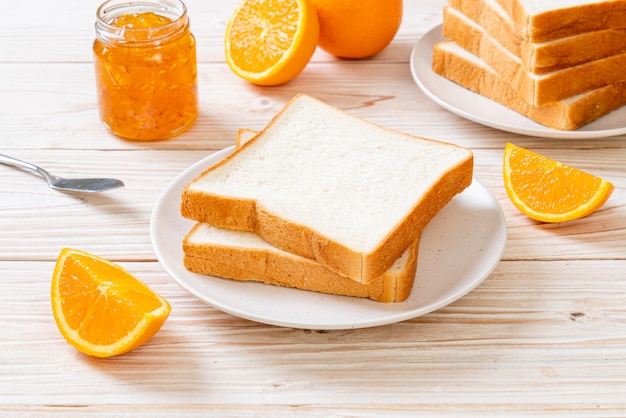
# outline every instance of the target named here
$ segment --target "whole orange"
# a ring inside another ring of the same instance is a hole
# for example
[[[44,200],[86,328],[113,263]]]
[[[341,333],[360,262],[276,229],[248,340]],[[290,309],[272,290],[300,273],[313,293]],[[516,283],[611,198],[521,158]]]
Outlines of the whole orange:
[[[402,0],[311,0],[316,9],[320,25],[319,47],[327,52],[338,57],[347,58],[365,58],[376,54],[383,50],[393,39],[400,25],[402,18]]]

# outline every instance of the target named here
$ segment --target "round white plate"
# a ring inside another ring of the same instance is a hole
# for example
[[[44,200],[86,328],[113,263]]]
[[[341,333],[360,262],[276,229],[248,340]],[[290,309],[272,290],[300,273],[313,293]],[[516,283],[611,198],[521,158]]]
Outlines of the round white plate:
[[[472,185],[450,202],[431,222],[422,234],[415,285],[410,296],[405,302],[388,304],[365,299],[324,294],[251,282],[242,282],[191,273],[183,267],[182,239],[195,223],[180,216],[181,197],[184,186],[207,168],[220,161],[234,150],[230,147],[211,155],[195,164],[178,176],[163,192],[155,206],[151,218],[151,237],[158,259],[170,275],[187,291],[218,309],[236,316],[263,323],[295,328],[324,330],[362,328],[392,323],[416,317],[438,309],[458,299],[473,289],[489,275],[500,260],[506,241],[506,228],[504,216],[498,202],[486,187],[475,178]]]
[[[475,93],[433,72],[431,66],[433,48],[435,43],[444,40],[441,31],[441,24],[432,29],[420,39],[413,50],[410,59],[411,71],[414,79],[422,91],[431,99],[444,108],[460,116],[483,125],[509,132],[532,136],[551,138],[595,138],[615,136],[626,133],[626,105],[574,131],[562,131],[549,128],[537,123],[526,117],[481,95]]]

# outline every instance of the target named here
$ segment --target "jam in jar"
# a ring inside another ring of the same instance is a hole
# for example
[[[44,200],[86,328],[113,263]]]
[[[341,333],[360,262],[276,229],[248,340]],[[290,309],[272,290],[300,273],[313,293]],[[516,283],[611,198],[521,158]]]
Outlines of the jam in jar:
[[[96,38],[93,47],[99,110],[101,121],[117,136],[132,140],[157,140],[169,138],[185,131],[192,125],[198,114],[196,55],[195,39],[190,30],[186,7],[180,0],[109,0],[102,4],[97,11]]]

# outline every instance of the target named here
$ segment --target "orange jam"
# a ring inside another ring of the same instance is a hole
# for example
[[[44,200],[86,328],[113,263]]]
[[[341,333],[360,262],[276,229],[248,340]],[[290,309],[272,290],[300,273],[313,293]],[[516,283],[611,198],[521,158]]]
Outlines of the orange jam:
[[[98,11],[98,20],[96,24],[96,39],[93,46],[100,118],[113,133],[125,139],[138,140],[156,140],[168,138],[183,132],[192,125],[198,114],[196,59],[195,39],[190,31],[185,7],[181,2],[178,10],[170,10],[175,1],[154,0],[154,10],[145,6],[151,1],[141,1],[133,10],[133,3],[122,3],[118,0],[112,0],[103,4]]]

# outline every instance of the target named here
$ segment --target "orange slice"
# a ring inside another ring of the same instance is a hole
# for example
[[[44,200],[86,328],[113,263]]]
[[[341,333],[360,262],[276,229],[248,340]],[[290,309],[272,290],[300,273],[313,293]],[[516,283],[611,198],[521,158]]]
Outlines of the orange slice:
[[[504,153],[503,174],[506,192],[514,205],[523,213],[533,219],[544,222],[563,222],[578,219],[591,214],[603,205],[612,193],[614,187],[611,183],[591,174],[550,159],[542,155],[514,145],[507,142]]]
[[[294,78],[305,68],[314,52],[319,38],[319,24],[315,9],[308,0],[243,0],[235,10],[227,26],[225,37],[225,50],[227,63],[233,72],[246,80],[258,85],[268,86],[282,84]]]
[[[162,326],[171,311],[169,303],[160,296],[119,266],[104,259],[82,251],[67,248],[62,250],[57,260],[52,279],[51,296],[53,314],[58,327],[64,338],[79,351],[96,357],[107,357],[125,353],[138,347],[150,339]]]

